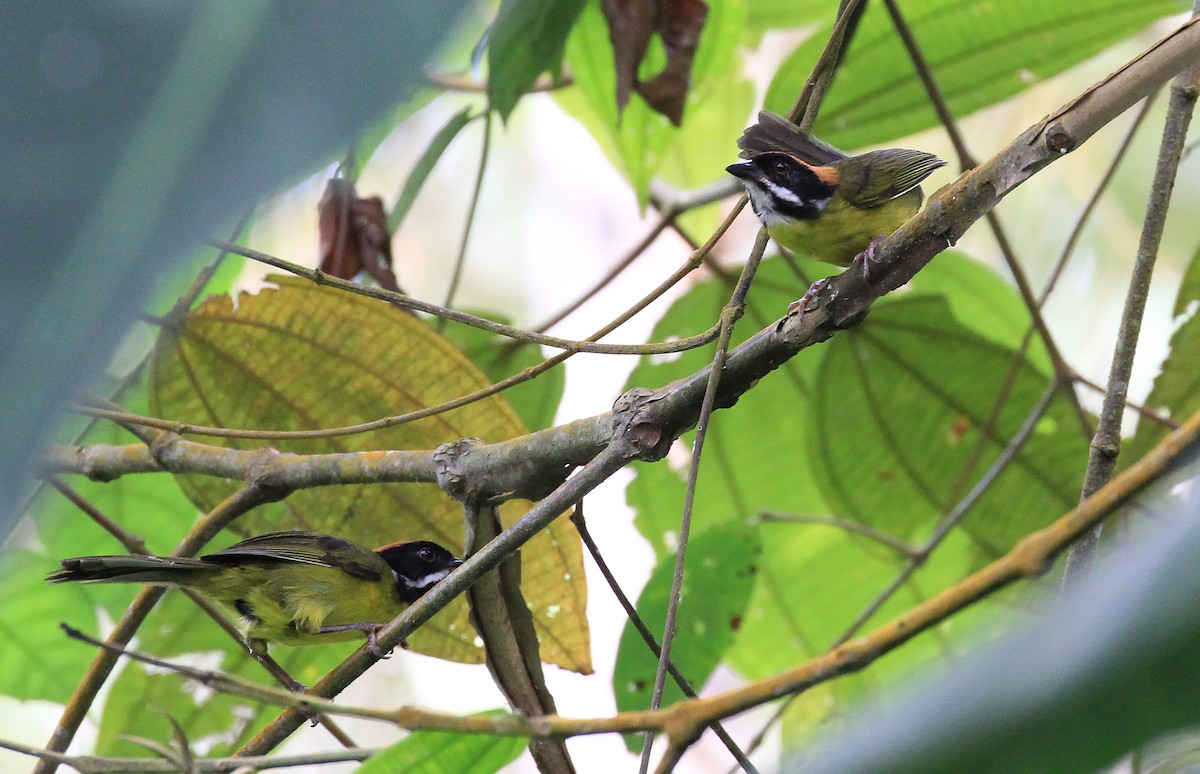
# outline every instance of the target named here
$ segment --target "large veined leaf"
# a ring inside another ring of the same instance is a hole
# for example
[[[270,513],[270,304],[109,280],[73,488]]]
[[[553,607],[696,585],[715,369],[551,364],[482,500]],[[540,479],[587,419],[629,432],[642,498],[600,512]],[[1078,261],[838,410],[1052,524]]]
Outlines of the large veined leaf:
[[[1070,67],[1162,17],[1187,10],[1189,4],[1180,0],[1090,0],[1049,2],[1045,0],[926,0],[899,4],[952,112],[960,117],[1011,96]],[[902,137],[938,124],[937,116],[882,3],[870,3],[819,114],[816,133],[836,145],[849,149]],[[765,107],[785,115],[790,111],[829,34],[819,32],[799,47],[779,68],[766,94]]]
[[[202,424],[283,430],[341,426],[434,405],[484,386],[489,381],[452,346],[412,315],[378,302],[288,278],[276,278],[279,287],[237,299],[215,298],[205,303],[161,339],[151,367],[152,409],[158,415]],[[391,484],[316,488],[296,492],[283,502],[255,509],[233,527],[241,535],[282,528],[298,528],[333,533],[372,547],[402,539],[430,539],[460,553],[464,542],[461,508],[434,485]],[[534,538],[522,553],[524,586],[542,641],[542,659],[577,671],[591,670],[579,536],[561,521]],[[272,442],[280,450],[309,453],[397,449],[432,449],[444,442],[475,436],[491,443],[522,434],[526,429],[502,397],[493,397],[444,414],[378,432],[315,440]],[[443,611],[408,640],[413,650],[455,660],[478,661],[482,657],[461,601]],[[236,487],[235,483],[202,476],[179,476],[180,486],[200,508],[210,509]],[[529,508],[524,502],[511,502],[501,508],[502,519],[509,524]],[[230,439],[229,446],[251,448],[262,444]]]
[[[940,299],[919,297],[877,307],[863,325],[836,336],[823,360],[806,444],[824,494],[840,516],[857,520],[907,539],[925,535],[956,503],[1011,440],[1046,387],[1049,379],[1025,362],[1017,372],[1010,395],[978,460],[970,464],[1014,358],[1011,350],[985,341],[958,324]],[[1088,444],[1065,398],[1056,399],[1014,460],[993,483],[962,524],[986,552],[1005,551],[1015,540],[1070,508],[1077,499]]]

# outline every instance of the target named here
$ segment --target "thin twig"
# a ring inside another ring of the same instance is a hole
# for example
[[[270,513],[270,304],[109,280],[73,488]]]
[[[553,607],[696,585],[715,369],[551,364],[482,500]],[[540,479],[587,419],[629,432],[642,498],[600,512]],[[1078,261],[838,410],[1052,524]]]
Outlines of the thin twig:
[[[1072,378],[1076,373],[1066,362],[1043,317],[1038,303],[1027,278],[995,210],[989,210],[985,217],[1013,279],[1050,357],[1059,381],[1063,384],[1085,437],[1091,434],[1090,420],[1074,392]],[[932,104],[959,157],[960,168],[964,171],[979,164],[970,152],[917,41],[894,0],[884,0],[890,16]]]
[[[651,698],[651,710],[660,707],[671,648],[675,633],[678,610],[682,597],[682,587],[696,488],[703,448],[728,352],[734,326],[744,313],[745,300],[767,244],[768,238],[765,229],[760,229],[758,237],[731,298],[721,311],[721,333],[710,369],[708,381],[702,402],[691,457],[678,536],[675,564],[661,642],[661,650]],[[653,736],[647,735],[642,752],[640,773],[647,774]]]
[[[442,89],[467,93],[486,93],[488,89],[488,82],[477,79],[471,70],[463,71],[429,71],[425,73],[426,80],[431,84]],[[529,93],[553,91],[573,85],[574,79],[568,74],[558,78],[553,77],[546,73],[541,73],[525,93]]]
[[[1178,429],[1179,425],[1177,421],[1154,410],[1142,404],[1126,399],[1125,404],[1126,408],[1133,411],[1142,417],[1168,430]],[[1081,375],[1076,375],[1076,381],[1098,393],[1106,394],[1105,387]]]
[[[1091,447],[1081,495],[1083,499],[1095,492],[1112,477],[1121,445],[1120,435],[1132,368],[1150,285],[1178,167],[1200,87],[1200,65],[1195,65],[1177,77],[1172,84],[1157,165],[1116,342],[1098,425]],[[1101,533],[1098,526],[1070,549],[1064,571],[1064,585],[1088,574]],[[1200,0],[1196,0],[1192,18],[1200,17]]]
[[[375,286],[369,286],[335,277],[318,269],[311,269],[259,251],[225,242],[213,242],[232,252],[325,286],[386,302],[397,307],[425,313],[524,343],[540,345],[567,351],[600,354],[629,355],[665,354],[684,351],[709,343],[716,337],[715,331],[702,333],[685,339],[668,342],[643,344],[607,344],[594,341],[601,336],[594,334],[586,340],[566,339],[512,326],[420,300],[404,294]]]
[[[841,0],[835,18],[835,23],[825,44],[788,117],[796,122],[803,132],[811,132],[817,116],[819,107],[844,52],[865,6],[867,0]]]
[[[912,557],[920,550],[907,542],[892,535],[856,521],[831,517],[785,513],[767,510],[759,513],[756,517],[761,522],[791,523],[817,525],[830,527],[869,538],[907,557]]]
[[[89,755],[74,756],[35,748],[14,742],[0,739],[0,747],[52,763],[66,765],[84,774],[178,774],[179,767],[170,761],[149,758],[114,757]],[[381,752],[387,748],[353,748],[355,749],[324,752],[313,752],[300,755],[276,756],[230,757],[194,760],[194,769],[201,772],[217,772],[254,771],[365,760]]]
[[[489,110],[484,117],[484,125],[479,162],[458,251],[452,276],[442,306],[451,309],[460,282],[470,236],[476,215],[484,178],[490,154],[492,122],[491,112]],[[439,319],[439,331],[444,325],[447,318],[443,317]]]
[[[125,549],[131,553],[138,554],[148,554],[149,552],[144,540],[140,537],[129,532],[103,513],[77,491],[56,476],[47,476],[45,482],[61,494],[94,522],[120,542]]]
[[[607,583],[614,596],[625,612],[629,620],[655,657],[660,657],[661,649],[657,640],[620,586],[598,548],[587,527],[583,512],[582,501],[571,514],[571,520],[578,532],[582,541]],[[757,774],[757,770],[745,754],[719,722],[714,722],[708,726],[736,760],[735,769],[739,768],[749,774]],[[681,691],[689,698],[697,698],[698,694],[687,679],[672,661],[668,660],[668,671]]]
[[[1022,425],[1001,453],[968,493],[935,527],[923,545],[911,556],[903,570],[893,580],[859,615],[832,647],[836,647],[849,640],[926,561],[951,531],[990,488],[1016,456],[1029,438],[1050,404],[1059,387],[1053,380],[1032,408]]]

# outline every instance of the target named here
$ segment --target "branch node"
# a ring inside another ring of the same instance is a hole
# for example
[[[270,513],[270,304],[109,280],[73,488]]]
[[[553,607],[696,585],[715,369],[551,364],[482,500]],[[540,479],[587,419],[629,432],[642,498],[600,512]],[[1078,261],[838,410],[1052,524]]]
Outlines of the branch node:
[[[659,397],[656,391],[644,388],[634,388],[619,396],[613,405],[612,419],[614,432],[614,442],[622,444],[625,459],[637,459],[645,461],[657,461],[666,455],[676,435],[651,418],[649,408]]]
[[[256,452],[255,457],[247,469],[246,480],[247,485],[257,493],[262,502],[270,502],[282,500],[293,491],[293,487],[285,483],[284,475],[273,463],[282,454],[277,450],[271,447],[264,447]]]
[[[1047,126],[1045,132],[1045,141],[1047,149],[1055,153],[1064,155],[1074,150],[1079,145],[1076,139],[1059,121],[1054,121]]]
[[[433,462],[438,484],[445,492],[457,501],[466,503],[476,500],[484,490],[483,482],[475,472],[464,462],[470,453],[483,445],[483,440],[476,438],[464,438],[454,442],[441,444],[433,453]]]
[[[165,469],[170,469],[165,460],[175,445],[182,440],[181,436],[173,432],[168,431],[164,431],[156,434],[147,444],[147,448],[150,455],[159,465]]]

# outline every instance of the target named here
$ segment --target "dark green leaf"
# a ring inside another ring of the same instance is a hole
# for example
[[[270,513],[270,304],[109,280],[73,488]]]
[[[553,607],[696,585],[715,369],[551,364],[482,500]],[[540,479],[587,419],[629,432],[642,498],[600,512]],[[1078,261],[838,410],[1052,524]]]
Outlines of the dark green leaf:
[[[994,270],[956,250],[947,250],[937,256],[929,268],[918,273],[907,287],[909,293],[938,295],[946,301],[956,321],[984,338],[1012,349],[1019,347],[1032,322],[1025,305],[1011,284]],[[1051,371],[1049,357],[1040,338],[1035,336],[1029,356],[1031,363],[1046,374]],[[887,303],[908,297],[908,293],[885,296],[880,302]]]
[[[1186,10],[1189,5],[1181,0],[1079,0],[1075,2],[1045,2],[1041,0],[928,0],[900,5],[953,115],[962,117],[1020,92],[1097,53],[1157,19]],[[938,124],[938,119],[882,3],[870,3],[823,106],[815,133],[833,144],[849,149],[892,140]],[[788,114],[828,36],[826,32],[817,34],[800,46],[779,68],[767,92],[765,107],[781,114]]]
[[[417,162],[406,180],[388,217],[388,228],[393,235],[399,228],[432,170],[449,145],[470,119],[470,108],[464,108],[453,116],[436,134]]]
[[[671,656],[674,663],[698,692],[719,662],[741,626],[747,602],[754,587],[761,547],[757,530],[742,523],[727,521],[693,535],[689,543],[675,638]],[[643,710],[649,707],[658,660],[631,623],[627,623],[621,635],[613,677],[614,694],[619,711]],[[637,602],[637,612],[660,642],[673,578],[675,557],[669,554],[658,563]],[[684,694],[668,675],[661,705],[667,706],[684,698]],[[642,736],[630,736],[625,740],[633,751],[641,750]]]
[[[548,71],[556,75],[559,71],[567,38],[587,0],[502,0],[499,12],[490,32],[488,44],[488,85],[490,105],[506,120],[521,96],[530,89],[538,75]]]
[[[829,344],[818,379],[806,445],[823,492],[838,514],[903,537],[924,536],[955,504],[1010,441],[1048,385],[1047,378],[1023,361],[1015,376],[1013,388],[977,459],[977,445],[1013,362],[1014,352],[981,338],[958,324],[941,299],[916,297],[876,307],[863,325],[836,336]],[[986,552],[1006,550],[1015,540],[1070,508],[1076,502],[1088,445],[1065,398],[1055,400],[1015,459],[990,487],[962,524]]]
[[[516,759],[526,747],[526,740],[519,737],[507,737],[434,731],[416,731],[399,742],[369,759],[356,770],[356,774],[492,774]]]

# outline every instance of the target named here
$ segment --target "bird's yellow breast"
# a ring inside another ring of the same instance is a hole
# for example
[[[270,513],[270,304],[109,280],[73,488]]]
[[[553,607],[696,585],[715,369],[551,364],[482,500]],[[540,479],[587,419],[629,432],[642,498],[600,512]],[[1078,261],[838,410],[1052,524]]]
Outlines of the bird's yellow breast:
[[[354,623],[387,623],[406,607],[397,594],[390,573],[377,581],[362,579],[335,568],[298,563],[291,565],[244,565],[226,568],[212,575],[201,590],[243,615],[251,610],[254,618],[247,630],[248,637],[291,645],[302,645],[340,641],[361,640],[364,635],[360,630],[316,635],[320,627]]]
[[[768,235],[788,250],[836,265],[846,266],[878,236],[891,234],[918,212],[922,198],[919,189],[915,189],[873,208],[858,208],[835,196],[817,217],[809,220],[776,220],[768,225]]]

